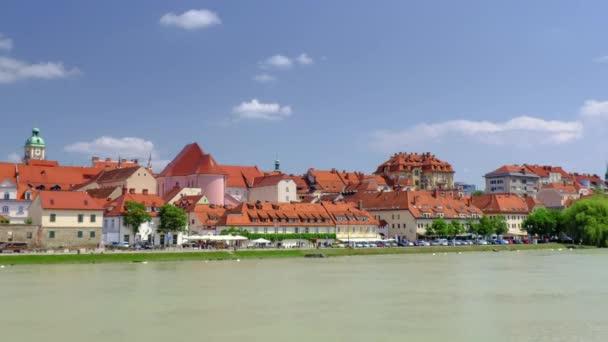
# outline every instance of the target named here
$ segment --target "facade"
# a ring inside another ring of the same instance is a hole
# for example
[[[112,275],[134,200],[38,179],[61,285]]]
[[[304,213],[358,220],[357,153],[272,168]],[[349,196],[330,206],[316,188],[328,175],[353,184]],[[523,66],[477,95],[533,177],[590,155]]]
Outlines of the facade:
[[[476,185],[474,184],[467,184],[463,182],[455,182],[454,185],[456,189],[460,190],[467,196],[471,196],[476,190]]]
[[[105,214],[103,224],[103,240],[106,245],[117,244],[125,244],[134,245],[137,243],[146,242],[156,246],[160,246],[177,245],[182,243],[182,232],[174,236],[157,231],[160,223],[159,213],[162,206],[165,205],[165,201],[157,195],[147,194],[140,194],[124,192],[122,196],[111,202],[105,205]],[[129,226],[125,224],[124,217],[126,210],[125,205],[130,201],[142,204],[146,207],[146,211],[153,219],[149,222],[145,222],[138,228],[137,233]]]
[[[217,229],[219,220],[225,215],[227,209],[223,206],[219,206],[209,203],[204,196],[190,196],[181,198],[175,205],[187,211],[188,217],[188,235],[216,235],[219,233]]]
[[[203,191],[199,188],[179,188],[177,187],[173,189],[162,198],[169,204],[175,204],[179,201],[184,197],[189,196],[201,196]]]
[[[562,209],[568,206],[574,201],[584,196],[590,195],[592,191],[578,184],[567,185],[559,183],[551,183],[544,186],[538,193],[536,198],[541,202],[542,202],[545,207],[553,209]]]
[[[508,231],[504,236],[526,236],[524,222],[533,210],[543,206],[539,201],[529,196],[525,197],[507,193],[501,194],[486,194],[478,196],[474,196],[471,198],[473,205],[480,209],[484,215],[490,217],[503,216],[506,220]]]
[[[351,203],[338,201],[334,202],[330,201],[321,201],[320,203],[331,216],[336,226],[335,230],[337,239],[344,242],[363,241],[375,241],[379,239],[379,224],[378,220],[365,210],[356,207]]]
[[[114,188],[119,187],[127,189],[132,192],[139,193],[143,193],[156,194],[157,188],[157,181],[149,170],[141,166],[131,166],[133,167],[120,168],[108,170],[103,170],[91,181],[84,184],[77,189],[82,190],[86,190],[100,188]]]
[[[572,176],[575,180],[575,184],[579,184],[588,189],[596,189],[605,192],[608,188],[604,180],[601,179],[598,175],[594,174],[583,174],[573,173]]]
[[[380,222],[386,222],[388,237],[403,240],[415,241],[420,237],[425,235],[426,229],[434,220],[442,218],[448,222],[456,220],[466,225],[470,220],[476,221],[482,216],[482,212],[462,197],[458,191],[442,190],[437,190],[431,191],[397,191],[385,193],[358,193],[354,195],[345,197],[346,201],[356,204],[373,215]]]
[[[20,199],[18,195],[18,185],[9,179],[6,179],[0,182],[0,215],[10,222],[12,224],[24,224],[28,216],[28,209],[32,200]]]
[[[30,211],[33,225],[39,226],[42,246],[46,248],[93,248],[99,246],[102,236],[103,214],[103,206],[85,192],[61,191],[41,191],[31,204]]]
[[[521,166],[517,165],[505,165],[485,175],[484,177],[486,181],[486,193],[491,194],[510,193],[522,196],[526,195],[534,197],[540,188],[540,177],[527,167],[525,165]]]
[[[421,153],[423,154],[413,153],[396,153],[378,167],[375,173],[377,175],[381,175],[388,179],[398,183],[403,180],[406,186],[411,186],[417,190],[450,189],[454,188],[454,170],[450,164],[440,160],[430,153]]]
[[[555,183],[572,184],[574,180],[572,175],[565,171],[559,166],[540,165],[528,164],[524,164],[530,171],[538,176],[541,186],[546,184]]]
[[[208,198],[211,203],[218,205],[223,205],[225,196],[226,184],[226,173],[216,162],[210,154],[206,154],[196,142],[185,146],[182,150],[165,168],[157,177],[158,194],[163,197],[176,187],[200,188],[203,194]]]
[[[268,175],[254,178],[253,185],[249,191],[249,200],[252,202],[260,201],[265,202],[276,202],[285,203],[294,202],[298,200],[296,184],[289,176],[282,174],[278,174],[274,175]]]

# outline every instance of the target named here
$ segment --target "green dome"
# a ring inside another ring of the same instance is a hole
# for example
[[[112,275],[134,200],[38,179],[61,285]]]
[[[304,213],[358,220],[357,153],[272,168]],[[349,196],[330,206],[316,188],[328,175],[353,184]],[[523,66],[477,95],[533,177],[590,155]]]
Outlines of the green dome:
[[[40,131],[37,127],[32,130],[32,135],[31,137],[27,139],[25,144],[26,146],[45,147],[45,143],[43,138],[39,136]]]

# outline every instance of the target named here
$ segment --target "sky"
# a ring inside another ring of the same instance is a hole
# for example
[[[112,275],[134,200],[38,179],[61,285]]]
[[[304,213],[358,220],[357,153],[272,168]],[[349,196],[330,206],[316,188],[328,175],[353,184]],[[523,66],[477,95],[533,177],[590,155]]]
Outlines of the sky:
[[[558,165],[569,171],[604,174],[608,155],[604,142],[608,119],[608,30],[604,13],[608,13],[608,1],[401,1],[306,0],[214,1],[53,1],[3,0],[0,9],[0,160],[19,160],[32,127],[39,127],[47,145],[47,158],[65,165],[89,165],[91,156],[147,159],[150,154],[157,172],[187,144],[196,141],[221,164],[255,165],[269,171],[278,155],[283,172],[302,174],[309,168],[372,172],[395,152],[430,152],[454,165],[456,180],[481,185],[484,174],[506,164],[528,163]]]

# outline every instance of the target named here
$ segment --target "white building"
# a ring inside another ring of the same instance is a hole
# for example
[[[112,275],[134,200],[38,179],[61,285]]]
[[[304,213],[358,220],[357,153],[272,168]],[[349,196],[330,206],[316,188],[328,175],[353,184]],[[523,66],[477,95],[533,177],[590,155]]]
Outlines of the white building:
[[[288,176],[284,174],[274,174],[276,175],[271,175],[255,178],[253,186],[249,191],[249,201],[254,202],[258,201],[265,202],[271,202],[288,203],[297,201],[297,194],[296,183]]]
[[[31,203],[31,200],[23,200],[18,198],[18,186],[9,179],[5,179],[0,184],[0,216],[1,216],[7,219],[12,223],[23,224],[28,216],[28,209]],[[28,199],[31,198],[31,192],[27,192]]]

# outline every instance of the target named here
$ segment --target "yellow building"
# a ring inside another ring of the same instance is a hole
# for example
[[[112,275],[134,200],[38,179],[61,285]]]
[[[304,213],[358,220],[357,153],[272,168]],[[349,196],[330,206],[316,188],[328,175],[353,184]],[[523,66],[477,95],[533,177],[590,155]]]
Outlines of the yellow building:
[[[389,183],[393,183],[413,188],[417,190],[450,189],[454,189],[454,182],[453,178],[454,172],[452,166],[448,163],[440,160],[430,153],[396,153],[388,160],[380,165],[375,172],[376,175],[381,175],[389,179]]]

